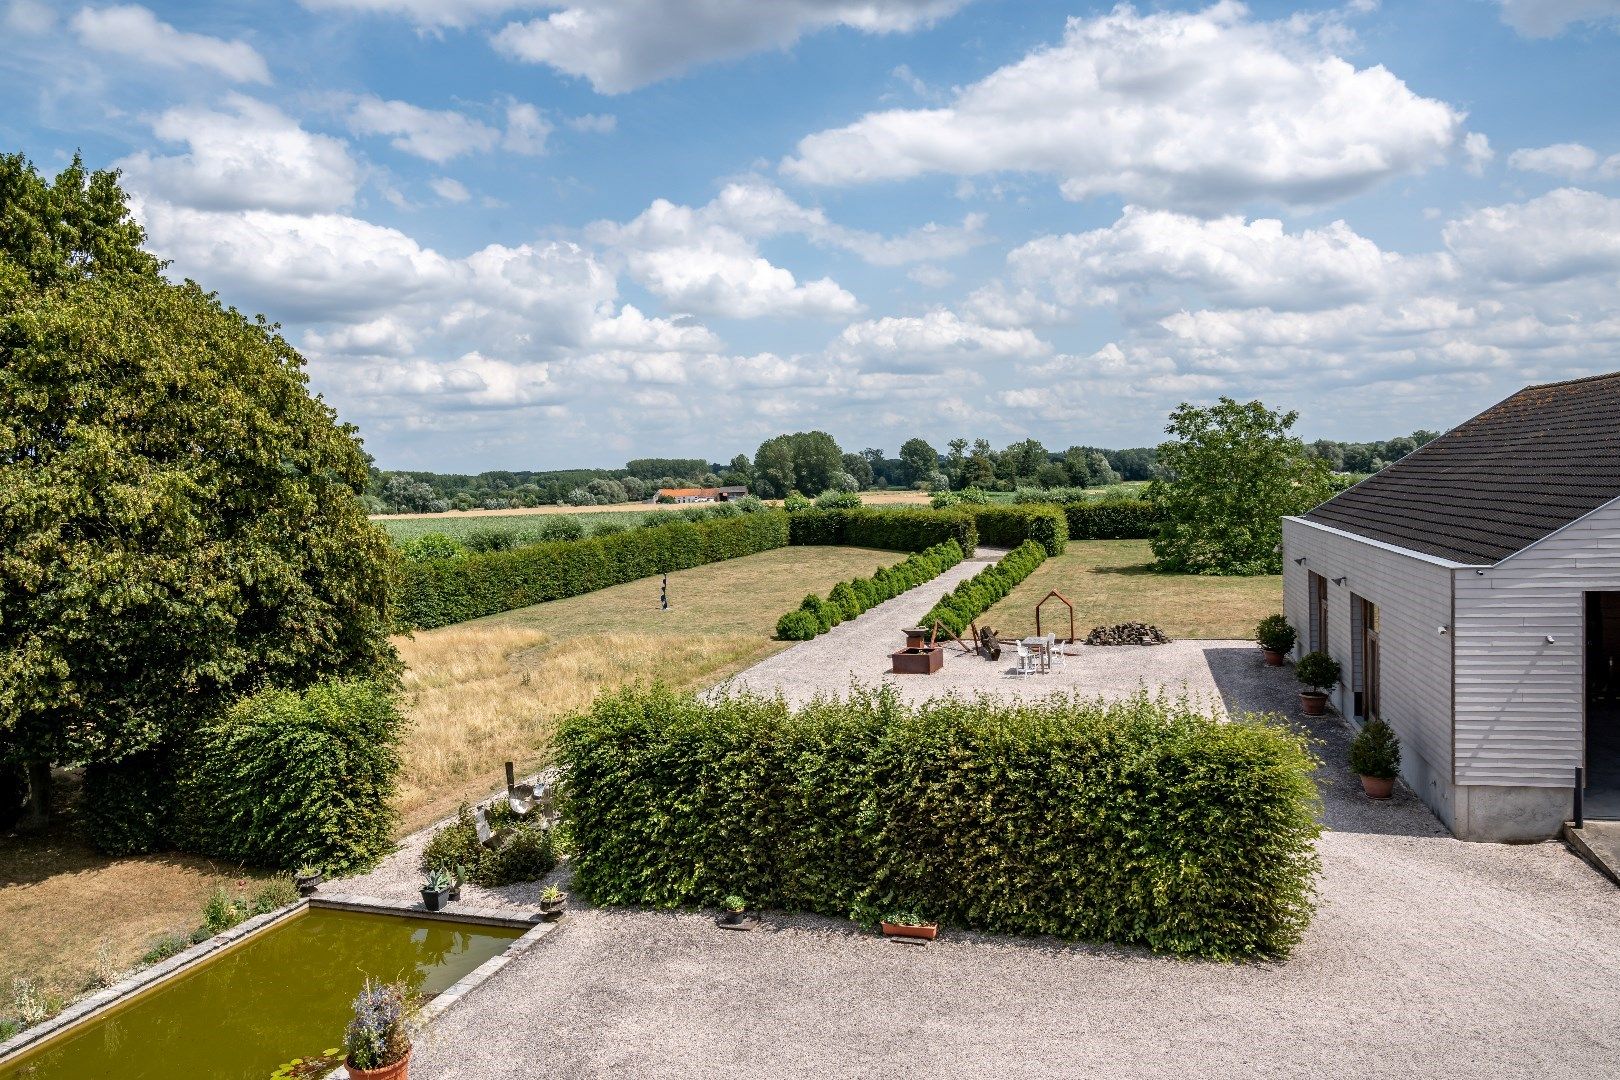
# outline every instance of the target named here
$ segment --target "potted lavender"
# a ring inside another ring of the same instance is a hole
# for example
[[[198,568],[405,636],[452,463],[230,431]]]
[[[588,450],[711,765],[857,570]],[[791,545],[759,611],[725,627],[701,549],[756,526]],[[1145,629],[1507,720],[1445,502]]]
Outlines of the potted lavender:
[[[354,1014],[346,1030],[344,1039],[345,1065],[352,1080],[408,1080],[408,1069],[412,1048],[408,1029],[409,1004],[403,984],[374,983],[369,977],[353,1003]]]

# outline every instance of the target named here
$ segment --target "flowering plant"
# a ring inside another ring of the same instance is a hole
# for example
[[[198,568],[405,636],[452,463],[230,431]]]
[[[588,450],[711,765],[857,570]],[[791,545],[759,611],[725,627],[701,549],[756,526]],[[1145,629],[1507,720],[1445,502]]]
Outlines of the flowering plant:
[[[405,988],[400,984],[375,983],[368,978],[353,1004],[354,1015],[345,1033],[344,1045],[348,1065],[364,1069],[374,1069],[397,1063],[409,1053],[411,1046],[407,1028],[408,1006]]]

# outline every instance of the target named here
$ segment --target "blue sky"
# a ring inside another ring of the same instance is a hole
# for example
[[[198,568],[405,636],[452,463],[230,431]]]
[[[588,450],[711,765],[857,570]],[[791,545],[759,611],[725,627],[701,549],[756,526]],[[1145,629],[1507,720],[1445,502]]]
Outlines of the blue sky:
[[[1456,423],[1522,385],[1620,367],[1620,0],[1123,6],[1002,0],[326,0],[116,5],[0,0],[0,142],[51,172],[80,148],[91,166],[119,166],[154,249],[232,303],[276,318],[308,359],[311,382],[360,431],[381,466],[466,471],[615,464],[635,455],[729,457],[782,430],[825,428],[849,449],[896,446],[908,436],[1124,446],[1157,442],[1169,408],[1226,394],[1298,409],[1306,437],[1373,438]]]

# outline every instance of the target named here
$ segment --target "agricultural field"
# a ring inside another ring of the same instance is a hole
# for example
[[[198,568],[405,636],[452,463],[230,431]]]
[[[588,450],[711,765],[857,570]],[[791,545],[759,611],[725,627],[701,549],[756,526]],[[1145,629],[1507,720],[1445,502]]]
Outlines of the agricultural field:
[[[1134,621],[1156,625],[1173,638],[1208,639],[1250,639],[1259,620],[1282,609],[1282,579],[1280,575],[1244,578],[1158,573],[1152,569],[1153,556],[1147,541],[1139,540],[1071,541],[1064,554],[1050,559],[979,620],[979,625],[990,625],[1005,637],[1034,634],[1034,608],[1051,590],[1058,590],[1075,605],[1076,628],[1081,638],[1094,626]],[[1042,609],[1042,630],[1067,634],[1067,610],[1055,600]]]
[[[606,522],[621,526],[636,526],[647,514],[668,512],[668,508],[653,509],[647,502],[611,507],[598,507],[583,511],[576,508],[542,507],[525,510],[449,512],[445,514],[373,516],[372,521],[383,529],[395,543],[402,544],[429,533],[443,534],[461,542],[474,532],[497,530],[514,534],[517,544],[538,542],[547,524],[559,517],[566,517],[578,522],[589,533],[596,525]]]

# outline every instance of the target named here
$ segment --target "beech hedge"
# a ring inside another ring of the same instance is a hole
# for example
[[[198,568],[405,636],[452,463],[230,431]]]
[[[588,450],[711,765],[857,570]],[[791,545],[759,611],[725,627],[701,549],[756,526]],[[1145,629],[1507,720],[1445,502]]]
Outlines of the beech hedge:
[[[807,596],[799,608],[784,614],[777,622],[777,637],[783,640],[810,640],[842,621],[854,618],[870,608],[934,578],[963,560],[964,554],[954,540],[946,540],[891,567],[880,568],[873,576],[835,584],[826,600],[813,594]]]
[[[639,686],[599,697],[589,713],[566,719],[557,738],[565,781],[560,807],[575,850],[571,865],[575,890],[595,905],[715,906],[734,893],[756,906],[851,917],[867,923],[896,910],[914,911],[953,928],[1117,942],[1187,956],[1237,960],[1286,956],[1312,915],[1318,829],[1310,747],[1278,718],[1243,716],[1226,723],[1160,697],[1107,702],[1057,696],[1038,702],[944,699],[908,705],[890,690],[855,690],[845,699],[819,699],[795,711],[782,700],[742,695],[703,700]]]
[[[920,552],[950,540],[954,540],[965,556],[971,554],[979,543],[979,533],[973,516],[958,509],[940,511],[919,508],[871,508],[797,511],[790,516],[790,543],[796,545],[842,545],[911,552]]]
[[[958,635],[962,634],[972,622],[1005,596],[1044,562],[1047,556],[1045,548],[1035,540],[1027,540],[1011,551],[1000,560],[957,586],[934,606],[923,619],[921,625],[931,627],[936,619]]]
[[[1070,539],[1150,539],[1157,535],[1160,518],[1158,507],[1153,501],[1144,499],[1103,499],[1070,503],[1063,507]]]
[[[697,522],[680,521],[579,540],[533,544],[514,549],[469,555],[456,559],[407,563],[399,600],[400,617],[407,625],[427,630],[546,601],[573,596],[642,578],[783,547],[789,542],[788,514],[778,511],[760,512]]]
[[[1034,540],[1042,546],[1048,555],[1062,554],[1070,535],[1064,508],[1049,504],[964,504],[964,510],[975,518],[980,540],[990,546],[1013,548],[1028,540]]]

